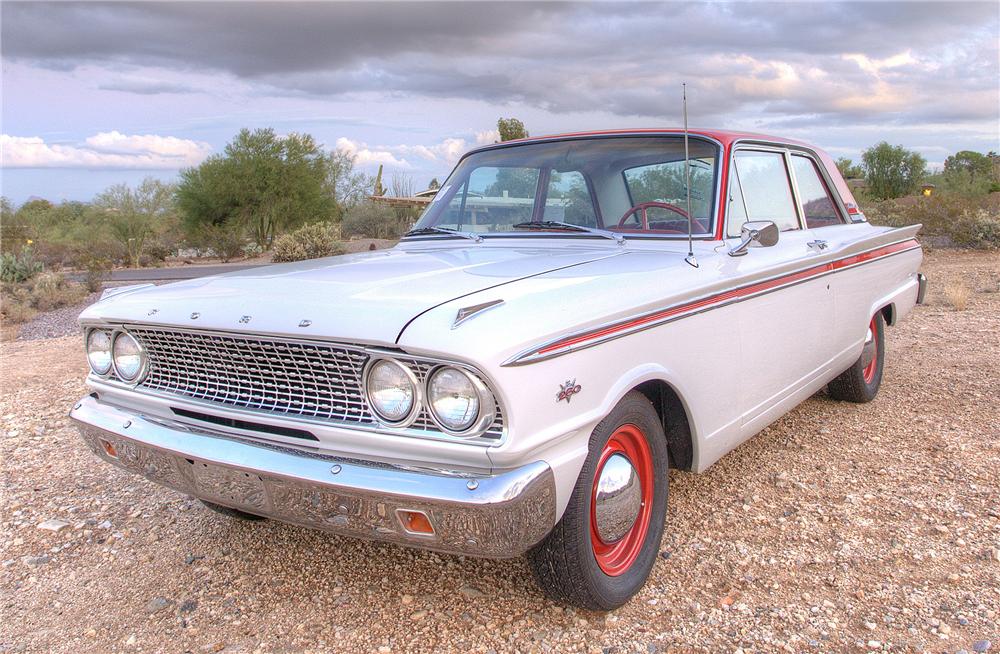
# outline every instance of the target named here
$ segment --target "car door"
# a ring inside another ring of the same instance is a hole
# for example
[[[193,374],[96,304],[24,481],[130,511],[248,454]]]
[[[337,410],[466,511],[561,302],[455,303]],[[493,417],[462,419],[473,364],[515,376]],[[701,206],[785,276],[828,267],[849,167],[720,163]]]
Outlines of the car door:
[[[835,306],[827,278],[804,276],[820,252],[810,244],[815,238],[804,225],[790,170],[790,154],[784,149],[753,146],[738,148],[732,157],[727,228],[727,246],[732,247],[738,240],[739,227],[747,220],[768,220],[776,223],[780,231],[778,243],[773,247],[750,248],[745,256],[730,258],[729,263],[739,294],[740,394],[743,439],[752,435],[813,392],[822,377],[829,356],[824,341],[834,320]]]

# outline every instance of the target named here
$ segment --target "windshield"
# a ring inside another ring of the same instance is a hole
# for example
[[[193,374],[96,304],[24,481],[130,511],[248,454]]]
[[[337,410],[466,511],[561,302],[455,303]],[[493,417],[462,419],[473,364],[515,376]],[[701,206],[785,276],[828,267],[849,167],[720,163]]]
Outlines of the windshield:
[[[568,229],[573,225],[622,233],[670,237],[687,236],[688,227],[683,136],[659,136],[579,139],[529,144],[487,150],[464,157],[417,223],[413,231],[436,228],[480,234],[509,234],[528,235],[544,230],[572,236],[587,235],[586,231]],[[695,137],[689,138],[692,228],[694,236],[714,234],[716,180],[718,165],[718,146]]]

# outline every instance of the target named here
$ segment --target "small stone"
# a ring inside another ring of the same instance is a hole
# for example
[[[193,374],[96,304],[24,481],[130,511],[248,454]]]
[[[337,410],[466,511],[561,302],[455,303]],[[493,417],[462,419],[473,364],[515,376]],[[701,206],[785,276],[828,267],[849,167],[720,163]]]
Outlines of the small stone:
[[[932,528],[938,533],[943,534],[948,534],[949,530],[947,526],[941,525],[936,525]]]
[[[979,653],[987,652],[991,647],[991,641],[987,640],[978,640],[973,643],[973,651]]]
[[[878,627],[875,623],[865,621],[864,625],[868,630],[873,631]]]
[[[58,519],[50,519],[40,523],[37,527],[40,529],[50,531],[56,533],[71,525],[66,521]]]
[[[410,620],[415,622],[423,620],[427,615],[427,610],[418,610],[410,615]]]
[[[383,645],[378,647],[378,650],[379,654],[390,654],[392,650],[390,646],[388,646]]]
[[[182,613],[188,613],[192,612],[196,609],[198,605],[197,601],[190,599],[186,600],[180,605],[179,610]]]
[[[41,554],[43,555],[29,557],[26,559],[26,563],[32,566],[41,565],[51,562],[51,557],[47,554]]]
[[[173,602],[172,602],[166,598],[158,596],[150,600],[146,603],[145,609],[147,613],[156,613],[171,606]]]
[[[84,632],[84,635],[90,638],[96,637],[97,633],[96,629],[90,628]]]
[[[472,586],[466,585],[461,588],[459,592],[464,596],[470,599],[475,599],[485,597],[485,593]]]
[[[190,565],[197,561],[206,558],[202,555],[189,554],[185,556],[185,563]]]
[[[960,576],[955,573],[951,573],[953,574],[949,574],[947,578],[949,582],[954,583],[956,583],[960,581]]]
[[[951,627],[945,623],[941,623],[938,627],[939,633],[946,635],[951,633]]]
[[[409,605],[412,604],[414,598],[410,595],[403,595],[401,598],[401,603],[405,605]]]
[[[135,646],[137,642],[137,637],[133,634],[128,637],[128,638],[125,643],[128,646]]]
[[[664,550],[659,553],[660,557],[665,560],[669,559],[671,556],[671,552],[667,550]]]
[[[883,644],[879,641],[875,640],[869,640],[867,643],[868,648],[871,649],[881,649],[882,645]]]

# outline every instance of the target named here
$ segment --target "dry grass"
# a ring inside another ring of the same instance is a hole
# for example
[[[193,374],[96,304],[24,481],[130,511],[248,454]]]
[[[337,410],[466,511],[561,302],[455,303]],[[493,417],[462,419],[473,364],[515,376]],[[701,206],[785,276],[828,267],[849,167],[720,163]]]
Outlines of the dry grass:
[[[953,282],[946,285],[944,289],[944,294],[947,301],[956,311],[962,311],[966,309],[971,292],[969,287],[963,282]]]
[[[1,291],[0,312],[5,330],[30,320],[39,312],[49,311],[79,302],[88,294],[81,285],[69,282],[61,275],[57,273],[46,272],[37,275],[27,282],[3,284]]]

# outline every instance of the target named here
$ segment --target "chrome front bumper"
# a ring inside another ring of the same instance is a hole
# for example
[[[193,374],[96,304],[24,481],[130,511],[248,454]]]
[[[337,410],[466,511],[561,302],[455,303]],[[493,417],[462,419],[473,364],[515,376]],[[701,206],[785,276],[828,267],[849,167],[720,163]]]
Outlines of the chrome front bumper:
[[[87,395],[70,412],[88,446],[104,460],[150,480],[204,500],[281,521],[352,537],[376,539],[457,554],[498,558],[518,556],[545,537],[555,523],[556,503],[554,477],[549,465],[540,461],[507,471],[487,473],[362,461],[253,441],[170,420],[139,414],[101,402]],[[414,533],[405,528],[400,511],[423,512],[434,527],[433,535]]]

